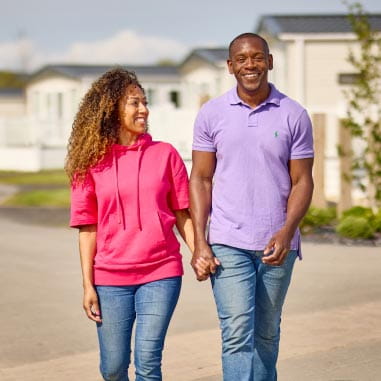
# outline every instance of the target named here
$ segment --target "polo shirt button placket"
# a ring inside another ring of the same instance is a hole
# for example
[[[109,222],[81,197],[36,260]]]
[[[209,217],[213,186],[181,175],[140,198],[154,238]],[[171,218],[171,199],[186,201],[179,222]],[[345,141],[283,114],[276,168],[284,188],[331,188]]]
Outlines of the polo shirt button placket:
[[[248,127],[258,127],[258,113],[254,111],[251,111],[248,115]]]

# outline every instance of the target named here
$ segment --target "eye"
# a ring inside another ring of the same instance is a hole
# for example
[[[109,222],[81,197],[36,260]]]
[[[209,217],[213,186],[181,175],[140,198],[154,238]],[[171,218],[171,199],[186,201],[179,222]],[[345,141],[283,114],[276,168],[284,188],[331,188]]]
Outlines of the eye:
[[[139,103],[139,100],[134,99],[130,99],[128,100],[127,101],[127,105],[134,106],[134,107],[138,107]]]

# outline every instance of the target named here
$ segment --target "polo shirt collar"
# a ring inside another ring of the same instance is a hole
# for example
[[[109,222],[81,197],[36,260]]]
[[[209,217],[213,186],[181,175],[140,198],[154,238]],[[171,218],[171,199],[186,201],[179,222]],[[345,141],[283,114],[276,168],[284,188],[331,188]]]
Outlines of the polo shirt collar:
[[[269,83],[270,87],[270,93],[267,99],[262,102],[258,107],[269,103],[278,106],[280,105],[280,93],[272,83]],[[228,94],[229,102],[232,106],[233,105],[245,104],[239,96],[238,97],[237,87],[235,87],[230,90]]]

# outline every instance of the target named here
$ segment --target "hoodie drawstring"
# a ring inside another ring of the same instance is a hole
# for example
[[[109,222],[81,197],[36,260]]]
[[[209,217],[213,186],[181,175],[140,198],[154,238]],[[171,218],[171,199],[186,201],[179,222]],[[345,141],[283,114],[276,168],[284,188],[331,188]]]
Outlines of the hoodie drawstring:
[[[117,208],[118,224],[120,224],[123,220],[123,229],[125,229],[125,223],[122,209],[121,205],[119,189],[118,178],[118,171],[117,160],[115,151],[113,151],[114,171],[115,177],[114,175],[115,187],[115,195],[117,204]]]
[[[137,225],[139,230],[142,230],[141,210],[140,199],[140,169],[145,146],[150,143],[152,139],[149,134],[143,134],[140,138],[138,143],[138,147],[129,147],[131,148],[124,147],[123,150],[125,152],[129,151],[136,150],[137,155],[136,162],[136,175],[134,170],[128,172],[135,175],[136,183],[136,211]],[[118,176],[118,167],[117,152],[113,148],[113,157],[114,175],[115,195],[117,206],[118,223],[123,223],[123,229],[126,228],[125,224],[126,224],[124,212],[122,207],[119,187]]]
[[[138,150],[137,169],[137,177],[136,175],[137,183],[137,187],[136,191],[137,203],[136,201],[137,209],[137,218],[138,226],[139,230],[142,230],[141,217],[140,198],[140,170],[142,155],[142,146],[139,146]]]

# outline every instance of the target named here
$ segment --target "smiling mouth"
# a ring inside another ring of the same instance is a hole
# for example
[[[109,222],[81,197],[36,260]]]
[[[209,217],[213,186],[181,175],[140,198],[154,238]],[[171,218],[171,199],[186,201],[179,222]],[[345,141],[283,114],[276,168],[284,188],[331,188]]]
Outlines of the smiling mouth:
[[[139,123],[146,123],[147,121],[147,119],[145,118],[139,117],[141,118],[136,118],[135,121]]]
[[[246,73],[248,74],[243,74],[243,77],[247,79],[255,79],[259,78],[259,73]]]

